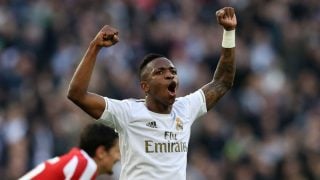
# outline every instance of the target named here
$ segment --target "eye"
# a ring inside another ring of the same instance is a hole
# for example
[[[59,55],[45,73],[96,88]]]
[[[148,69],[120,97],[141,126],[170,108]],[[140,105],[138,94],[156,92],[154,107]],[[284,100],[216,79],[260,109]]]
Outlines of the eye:
[[[176,69],[172,69],[171,72],[173,75],[177,75],[177,70]]]
[[[163,71],[161,70],[159,70],[154,73],[157,75],[162,75],[163,73]]]

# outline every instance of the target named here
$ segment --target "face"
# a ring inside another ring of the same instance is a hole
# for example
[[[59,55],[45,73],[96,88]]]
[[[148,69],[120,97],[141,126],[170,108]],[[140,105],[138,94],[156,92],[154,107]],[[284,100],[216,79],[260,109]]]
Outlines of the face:
[[[113,174],[113,171],[112,171],[114,164],[120,160],[120,154],[119,145],[117,141],[114,146],[107,151],[103,146],[101,146],[102,150],[99,152],[100,156],[99,155],[98,170],[98,174],[104,174],[106,173],[110,175]]]
[[[141,86],[149,98],[151,98],[154,103],[159,103],[166,106],[171,105],[174,103],[179,82],[178,81],[177,71],[171,61],[166,58],[161,57],[163,58],[158,58],[152,61],[146,66],[145,71],[145,80],[141,82]]]

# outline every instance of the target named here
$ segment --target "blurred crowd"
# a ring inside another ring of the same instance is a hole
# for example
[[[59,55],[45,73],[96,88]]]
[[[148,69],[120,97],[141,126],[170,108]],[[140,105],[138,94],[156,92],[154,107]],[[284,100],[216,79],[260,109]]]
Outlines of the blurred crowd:
[[[234,87],[219,102],[216,107],[194,124],[189,147],[188,180],[253,180],[285,179],[293,180],[320,179],[320,0],[137,0],[52,0],[0,0],[0,179],[16,179],[42,161],[65,152],[78,144],[78,135],[84,125],[93,119],[66,99],[66,94],[71,77],[90,42],[103,25],[109,24],[119,29],[120,41],[116,46],[100,51],[90,86],[90,91],[106,96],[118,99],[134,97],[143,98],[137,74],[139,63],[145,54],[152,52],[163,54],[172,59],[177,68],[180,79],[179,97],[192,92],[211,80],[220,55],[222,34],[222,27],[217,24],[215,17],[215,11],[225,6],[235,7],[238,21],[236,41],[236,51],[237,71]],[[105,179],[117,179],[119,170],[117,165],[114,175]]]

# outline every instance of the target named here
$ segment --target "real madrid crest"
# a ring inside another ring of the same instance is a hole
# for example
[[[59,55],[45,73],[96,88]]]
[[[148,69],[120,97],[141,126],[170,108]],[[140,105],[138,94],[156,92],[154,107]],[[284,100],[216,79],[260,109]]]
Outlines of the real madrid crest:
[[[182,121],[178,116],[175,121],[176,125],[176,130],[178,131],[182,131],[183,129],[183,122]]]

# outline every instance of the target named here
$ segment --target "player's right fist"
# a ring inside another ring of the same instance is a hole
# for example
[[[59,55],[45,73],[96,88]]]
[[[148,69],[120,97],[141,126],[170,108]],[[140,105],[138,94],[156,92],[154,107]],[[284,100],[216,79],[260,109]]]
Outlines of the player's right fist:
[[[115,44],[119,41],[118,30],[108,25],[105,25],[98,33],[95,37],[93,41],[94,44],[100,47],[107,47],[111,46]]]

